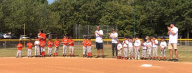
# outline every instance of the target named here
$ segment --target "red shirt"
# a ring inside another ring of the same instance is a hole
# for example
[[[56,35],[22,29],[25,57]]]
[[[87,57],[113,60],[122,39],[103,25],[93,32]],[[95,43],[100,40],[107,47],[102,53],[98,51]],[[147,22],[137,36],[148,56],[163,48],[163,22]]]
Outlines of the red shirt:
[[[30,42],[28,44],[27,42],[28,49],[32,49],[33,44]]]
[[[68,40],[69,46],[74,46],[74,40]]]
[[[87,42],[87,46],[91,46],[92,42],[93,41],[89,40]]]
[[[39,36],[39,40],[40,42],[42,37],[44,42],[45,40],[46,42],[46,37],[45,33],[41,33],[37,36]]]
[[[41,47],[45,47],[46,43],[45,41],[40,41],[40,45]]]
[[[83,41],[82,43],[85,48],[87,45],[87,40],[83,40]]]
[[[55,43],[55,47],[59,47],[60,43],[60,41],[59,40],[55,40],[54,45]]]
[[[52,48],[53,42],[52,41],[48,41],[48,47],[51,48]]]
[[[68,39],[66,38],[64,38],[62,39],[63,45],[67,45],[68,41]]]
[[[18,50],[22,50],[23,45],[20,43],[18,45],[17,43],[17,48]]]

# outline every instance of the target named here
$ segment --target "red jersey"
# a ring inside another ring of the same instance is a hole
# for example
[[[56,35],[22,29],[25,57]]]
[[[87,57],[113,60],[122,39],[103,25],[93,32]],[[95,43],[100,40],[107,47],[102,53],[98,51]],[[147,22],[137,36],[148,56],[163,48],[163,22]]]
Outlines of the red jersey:
[[[67,45],[68,41],[68,39],[66,38],[64,38],[62,39],[63,45]]]
[[[44,42],[45,40],[46,42],[46,37],[45,33],[40,33],[39,35],[38,33],[39,39],[40,42],[41,40],[42,37]]]
[[[28,44],[27,42],[28,49],[32,49],[33,44],[30,42]]]
[[[23,45],[20,43],[18,45],[17,43],[17,48],[18,50],[22,50]]]
[[[53,42],[52,41],[48,41],[48,47],[51,48],[52,48]]]
[[[87,45],[87,40],[83,40],[83,41],[82,43],[85,48]]]
[[[54,47],[59,47],[60,43],[60,41],[59,40],[55,40],[54,45],[56,46]]]
[[[69,46],[74,46],[74,40],[68,40]]]
[[[92,42],[93,41],[89,40],[87,42],[87,46],[91,46]]]
[[[41,47],[45,47],[46,43],[45,41],[40,41],[40,45]]]

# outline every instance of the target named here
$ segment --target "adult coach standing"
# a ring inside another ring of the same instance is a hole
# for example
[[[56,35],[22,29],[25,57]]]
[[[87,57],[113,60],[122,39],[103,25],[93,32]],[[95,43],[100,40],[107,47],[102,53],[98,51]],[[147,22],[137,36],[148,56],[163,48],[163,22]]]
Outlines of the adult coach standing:
[[[178,60],[178,52],[177,48],[178,36],[178,29],[179,28],[175,27],[175,23],[173,22],[171,22],[170,25],[170,27],[167,27],[168,31],[167,35],[169,35],[169,41],[168,48],[170,52],[170,59],[167,61],[173,61],[172,56],[173,48],[175,51],[176,58],[175,61],[176,63]]]
[[[97,27],[97,31],[96,29],[94,36],[95,34],[96,39],[96,43],[97,53],[98,54],[96,58],[98,58],[100,53],[101,50],[102,56],[104,59],[103,48],[103,41],[102,37],[103,35],[103,31],[99,29],[101,28],[98,26]]]
[[[109,33],[109,38],[112,38],[112,56],[114,59],[114,52],[115,54],[114,49],[116,52],[116,57],[117,55],[117,46],[118,34],[115,30],[116,29],[112,29],[112,33]]]

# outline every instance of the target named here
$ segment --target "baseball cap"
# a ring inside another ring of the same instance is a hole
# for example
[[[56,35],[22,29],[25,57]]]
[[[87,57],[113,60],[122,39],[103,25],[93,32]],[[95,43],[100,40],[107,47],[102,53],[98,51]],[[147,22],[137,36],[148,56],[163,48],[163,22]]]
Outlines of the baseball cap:
[[[82,37],[85,39],[86,39],[86,36]]]
[[[157,36],[152,36],[155,38],[157,38]]]
[[[128,38],[126,35],[124,38]]]
[[[138,34],[137,36],[136,34],[135,38],[139,38]]]
[[[111,29],[114,31],[115,31],[115,29]]]
[[[165,39],[165,37],[160,38],[163,39]]]
[[[145,38],[142,40],[147,41],[147,39]]]
[[[172,24],[175,25],[175,22],[171,22],[170,25]]]

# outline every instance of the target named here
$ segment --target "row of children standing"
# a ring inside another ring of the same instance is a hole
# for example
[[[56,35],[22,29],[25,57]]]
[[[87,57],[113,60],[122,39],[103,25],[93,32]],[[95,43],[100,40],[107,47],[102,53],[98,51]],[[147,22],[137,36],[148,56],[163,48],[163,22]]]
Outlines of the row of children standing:
[[[158,57],[158,42],[155,35],[152,40],[151,42],[151,39],[144,39],[141,41],[140,41],[138,36],[136,36],[136,40],[134,42],[132,38],[129,38],[129,39],[126,37],[125,37],[123,42],[121,44],[119,40],[118,41],[117,49],[118,51],[118,59],[123,59],[121,51],[122,51],[123,48],[124,55],[124,59],[134,59],[133,56],[133,52],[135,49],[135,59],[140,59],[140,51],[140,47],[142,47],[142,57],[141,59],[148,59],[152,60],[150,59],[159,60],[164,59],[165,61],[166,57],[165,52],[167,45],[166,41],[165,43],[165,39],[164,36],[161,40],[160,47],[161,52],[160,59]],[[153,52],[153,57],[151,54],[152,50]]]
[[[65,35],[61,43],[63,43],[63,56],[67,56],[67,46],[69,43],[70,56],[74,56],[74,40],[73,40],[71,36],[69,40],[68,40],[66,36],[67,35]],[[44,57],[45,57],[45,49],[46,43],[43,39],[43,38],[39,40],[37,37],[35,43],[34,41],[35,51],[35,57],[39,56],[40,54],[40,48],[41,50],[41,56]],[[56,41],[55,39],[54,44],[50,38],[49,41],[47,43],[48,47],[48,51],[47,56],[51,56],[52,52],[53,45],[54,47],[54,51],[53,56],[55,56],[53,57],[58,56],[59,49],[60,43],[60,42],[56,36]],[[17,53],[16,57],[22,57],[22,51],[23,45],[20,40],[19,43],[17,45]],[[32,57],[32,50],[33,44],[31,40],[29,40],[28,44],[27,42],[28,52],[28,57]]]

